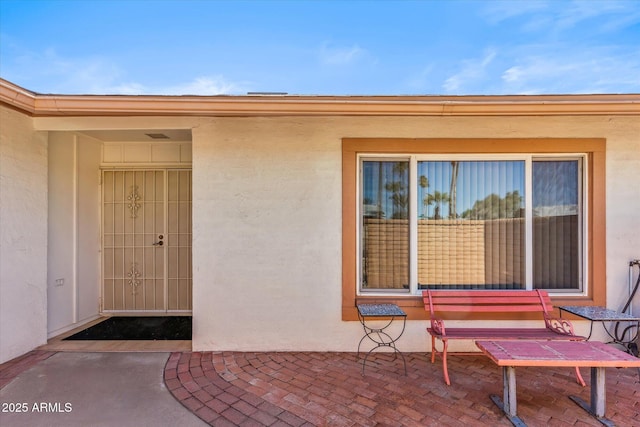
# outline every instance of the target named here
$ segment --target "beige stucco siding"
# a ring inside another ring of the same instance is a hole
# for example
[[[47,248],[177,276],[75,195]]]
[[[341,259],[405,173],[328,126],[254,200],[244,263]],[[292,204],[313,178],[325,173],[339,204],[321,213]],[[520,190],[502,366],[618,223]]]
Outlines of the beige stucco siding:
[[[32,118],[8,109],[2,109],[0,151],[0,256],[0,316],[1,362],[30,350],[46,340],[47,323],[46,287],[47,275],[47,131],[61,131],[65,139],[76,131],[138,129],[192,129],[193,177],[193,350],[285,350],[354,351],[363,332],[359,323],[342,321],[342,138],[606,138],[606,250],[607,306],[619,309],[628,292],[628,261],[640,258],[640,118],[636,116],[461,117],[422,116],[396,117],[47,117]],[[405,351],[429,351],[426,321],[410,321],[398,347]],[[575,322],[579,332],[588,332],[587,322]],[[636,302],[634,313],[640,313],[640,302]]]
[[[47,132],[34,132],[31,118],[3,106],[0,109],[0,342],[0,363],[22,354],[46,342],[47,310],[46,276],[47,270]]]
[[[328,337],[344,334],[341,330],[348,327],[340,322],[341,292],[340,235],[340,142],[325,120],[313,120],[311,128],[308,120],[238,119],[218,119],[193,131],[194,215],[194,348],[277,349],[328,349],[331,345]]]
[[[640,257],[640,231],[638,227],[640,207],[637,172],[640,167],[639,122],[637,117],[387,117],[375,118],[335,117],[334,118],[215,118],[203,120],[193,132],[194,222],[193,258],[194,262],[194,350],[316,350],[353,351],[362,333],[359,323],[341,321],[341,141],[343,137],[478,138],[598,137],[607,139],[607,297],[613,309],[627,292],[628,260]],[[410,322],[400,345],[403,350],[427,351],[426,322]],[[578,322],[579,330],[588,326]]]
[[[48,206],[48,296],[47,331],[49,337],[57,335],[78,325],[79,323],[97,318],[99,310],[100,256],[100,207],[101,195],[99,181],[99,170],[102,142],[82,135],[69,132],[49,132],[48,187],[49,195]]]
[[[624,268],[631,259],[640,260],[640,117],[630,117],[626,119],[614,118],[607,120],[607,199],[606,203],[607,223],[607,303],[610,308],[621,308],[628,299],[628,273]],[[640,314],[640,289],[634,300],[633,311],[636,315]],[[633,271],[633,280],[637,279],[639,270],[636,266]]]

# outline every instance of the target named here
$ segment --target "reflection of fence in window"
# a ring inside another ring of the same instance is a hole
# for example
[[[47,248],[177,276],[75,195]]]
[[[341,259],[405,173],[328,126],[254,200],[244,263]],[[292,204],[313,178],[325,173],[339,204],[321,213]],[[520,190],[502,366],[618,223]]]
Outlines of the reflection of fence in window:
[[[579,245],[579,219],[577,214],[569,215],[538,217],[534,217],[533,226],[533,289],[556,289],[561,290],[570,289],[575,290],[580,288],[579,277],[580,265],[581,265]]]
[[[426,220],[418,223],[418,281],[421,288],[450,288],[467,289],[471,288],[494,289],[523,289],[525,280],[524,237],[524,219],[480,220],[446,220],[438,221]]]
[[[422,285],[476,285],[485,283],[485,232],[484,221],[476,220],[465,221],[453,220],[418,220],[418,283]]]
[[[364,218],[363,229],[363,289],[408,289],[409,285],[409,236],[408,219],[386,219]]]
[[[525,281],[525,220],[521,218],[494,220],[418,220],[418,282],[420,288],[441,288],[523,289]],[[557,289],[573,289],[577,287],[579,262],[578,257],[577,216],[563,216],[534,218],[533,254],[534,258],[534,288]],[[363,249],[363,281],[365,289],[402,289],[408,287],[409,262],[408,221],[402,220],[368,219],[364,220]]]

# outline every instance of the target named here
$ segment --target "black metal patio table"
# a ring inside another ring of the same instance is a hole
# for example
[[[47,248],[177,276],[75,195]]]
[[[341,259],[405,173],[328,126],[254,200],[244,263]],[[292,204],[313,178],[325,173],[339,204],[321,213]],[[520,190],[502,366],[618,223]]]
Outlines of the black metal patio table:
[[[624,337],[618,337],[614,332],[613,334],[603,325],[604,329],[611,339],[610,343],[623,345],[636,341],[640,332],[640,317],[623,313],[607,308],[596,306],[559,306],[560,314],[561,318],[563,310],[582,318],[590,321],[590,331],[587,340],[589,340],[593,332],[593,324],[596,322],[635,322],[635,326],[636,332],[634,336],[627,341],[624,341]]]
[[[363,341],[368,338],[376,345],[366,353],[363,359],[363,366],[362,370],[363,376],[367,359],[372,352],[381,348],[389,348],[393,350],[396,358],[398,354],[402,357],[404,365],[405,375],[407,374],[406,360],[403,354],[396,348],[396,343],[405,331],[407,314],[395,304],[357,304],[358,316],[365,333],[358,344],[357,361],[360,357],[360,351]],[[396,331],[394,332],[389,329],[396,318],[402,319],[402,328],[399,333]],[[371,324],[366,322],[376,319],[387,319],[386,323],[380,326]]]

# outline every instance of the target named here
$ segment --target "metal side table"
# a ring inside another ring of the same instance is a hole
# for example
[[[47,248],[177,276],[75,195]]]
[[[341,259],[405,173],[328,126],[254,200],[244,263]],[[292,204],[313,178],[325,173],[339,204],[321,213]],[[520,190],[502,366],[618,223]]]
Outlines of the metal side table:
[[[361,339],[358,345],[357,360],[360,360],[360,349],[363,343],[367,338],[375,344],[373,348],[367,352],[363,359],[363,366],[362,372],[363,376],[367,359],[372,352],[378,349],[386,347],[392,349],[395,354],[394,361],[398,354],[402,357],[404,365],[405,375],[407,374],[406,360],[403,354],[396,348],[396,343],[405,330],[407,314],[395,304],[358,304],[357,307],[359,319],[363,327],[365,334]],[[402,327],[399,333],[391,331],[389,328],[397,317],[402,320]],[[381,327],[375,326],[368,322],[377,319],[389,319]]]
[[[562,312],[565,311],[590,321],[590,331],[587,340],[590,340],[593,330],[593,324],[596,322],[602,322],[603,328],[612,340],[606,344],[616,344],[622,347],[630,354],[629,345],[636,342],[640,333],[640,317],[618,312],[614,310],[598,306],[559,306],[560,314],[562,318]],[[620,338],[617,335],[617,330],[612,334],[608,328],[604,325],[604,322],[635,322],[635,326],[628,326],[633,330],[635,327],[635,334],[627,341],[624,340],[625,331]],[[640,368],[638,368],[638,377],[640,380]]]
[[[640,326],[640,317],[619,312],[602,307],[594,306],[559,306],[560,316],[562,316],[562,312],[565,311],[587,320],[591,321],[589,335],[587,339],[588,341],[592,335],[594,322],[635,322],[636,334],[628,341],[623,341],[624,337],[618,337],[613,334],[603,325],[604,329],[611,339],[610,343],[624,345],[635,341],[638,337]]]

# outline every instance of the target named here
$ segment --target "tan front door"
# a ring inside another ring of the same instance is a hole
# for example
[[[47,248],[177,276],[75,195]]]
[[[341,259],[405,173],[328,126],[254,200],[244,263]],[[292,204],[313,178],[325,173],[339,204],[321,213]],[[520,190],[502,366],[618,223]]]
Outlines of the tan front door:
[[[102,312],[188,312],[192,309],[191,227],[191,171],[173,169],[157,170],[103,170],[103,262]]]

